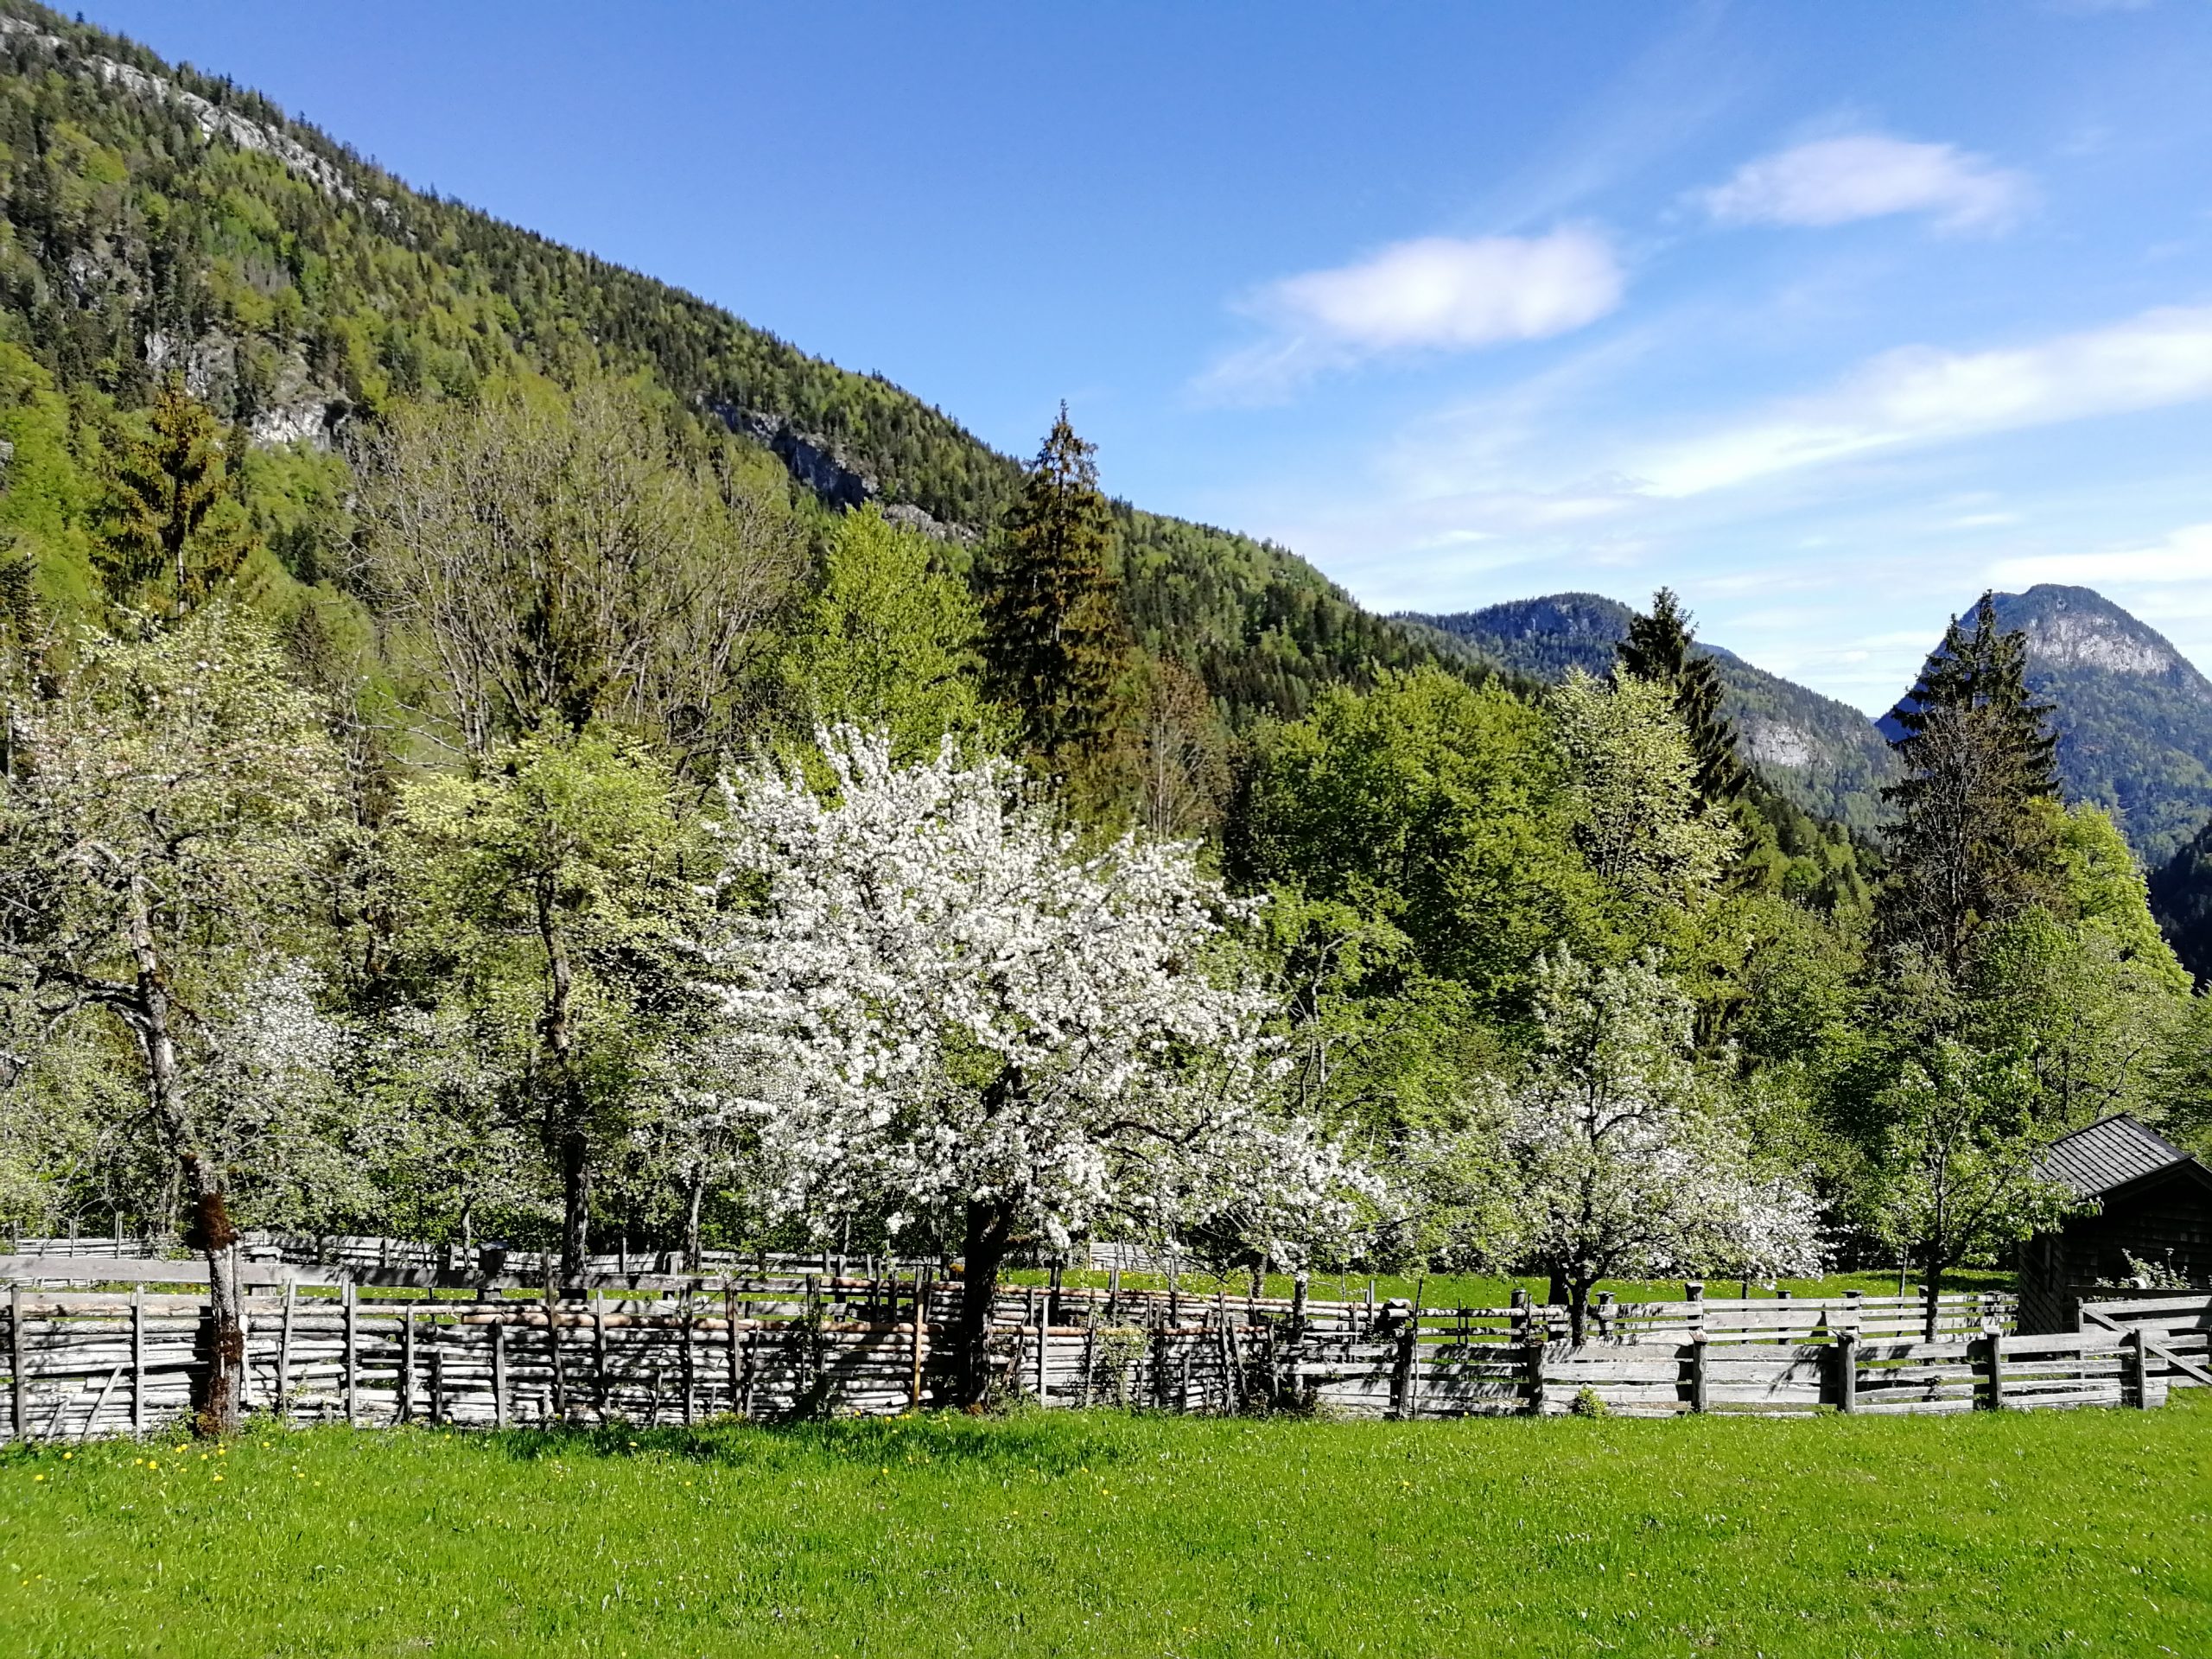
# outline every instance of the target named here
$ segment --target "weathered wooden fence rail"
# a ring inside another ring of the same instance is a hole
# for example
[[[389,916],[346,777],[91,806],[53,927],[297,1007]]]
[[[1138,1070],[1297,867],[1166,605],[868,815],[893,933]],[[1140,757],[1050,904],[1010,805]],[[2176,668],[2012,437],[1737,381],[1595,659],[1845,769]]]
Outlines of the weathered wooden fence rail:
[[[1049,1285],[1003,1289],[990,1342],[1002,1389],[1058,1408],[1115,1403],[1172,1411],[1232,1413],[1263,1403],[1400,1419],[1591,1409],[1649,1416],[1702,1411],[1914,1413],[2083,1405],[2159,1405],[2171,1386],[2212,1385],[2212,1296],[2085,1305],[2081,1332],[2050,1336],[2007,1334],[2005,1298],[1943,1298],[1936,1341],[1922,1336],[1930,1308],[1922,1298],[1751,1299],[1601,1305],[1579,1345],[1567,1339],[1566,1310],[1530,1306],[1418,1310],[1403,1304],[1190,1295]],[[376,1298],[350,1281],[328,1290],[286,1281],[248,1298],[248,1406],[299,1423],[677,1424],[727,1414],[756,1419],[907,1411],[946,1397],[960,1287],[925,1268],[861,1275],[728,1274],[706,1281],[598,1274],[619,1293],[524,1303],[480,1288],[476,1300]],[[50,1440],[165,1429],[182,1418],[207,1339],[203,1294],[148,1291],[195,1263],[38,1257],[47,1275],[132,1287],[91,1292],[11,1286],[7,1305],[8,1437]]]

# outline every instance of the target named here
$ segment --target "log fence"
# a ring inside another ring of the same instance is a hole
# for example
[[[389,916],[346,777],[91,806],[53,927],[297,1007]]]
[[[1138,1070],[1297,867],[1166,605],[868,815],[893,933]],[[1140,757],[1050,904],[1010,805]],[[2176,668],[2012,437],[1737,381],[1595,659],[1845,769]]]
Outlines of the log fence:
[[[1302,1282],[1289,1299],[1103,1287],[1002,1287],[988,1339],[1000,1389],[1057,1408],[1109,1403],[1221,1414],[1269,1405],[1396,1420],[1592,1410],[1647,1416],[1713,1412],[1891,1414],[2163,1403],[2172,1387],[2212,1386],[2212,1295],[2082,1305],[2080,1331],[2048,1336],[2009,1332],[2010,1301],[1994,1296],[1711,1299],[1628,1304],[1601,1298],[1579,1344],[1568,1339],[1567,1311],[1517,1299],[1505,1307],[1414,1307],[1406,1301],[1314,1300]],[[601,1274],[566,1300],[520,1282],[378,1297],[350,1277],[329,1286],[264,1274],[247,1297],[247,1406],[295,1423],[679,1426],[726,1414],[765,1421],[910,1411],[949,1397],[961,1286],[928,1263],[855,1273],[760,1271],[758,1261],[704,1279]],[[8,1439],[51,1440],[160,1432],[181,1421],[207,1344],[205,1291],[192,1288],[191,1262],[27,1256],[48,1286],[14,1282],[7,1294]],[[126,1289],[57,1290],[54,1281]]]

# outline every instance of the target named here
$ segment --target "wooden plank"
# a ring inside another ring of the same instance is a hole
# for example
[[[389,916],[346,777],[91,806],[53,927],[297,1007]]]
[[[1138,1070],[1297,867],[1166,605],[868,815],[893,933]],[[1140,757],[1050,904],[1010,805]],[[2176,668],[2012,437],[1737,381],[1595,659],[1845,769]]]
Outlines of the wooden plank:
[[[145,1345],[145,1298],[143,1286],[134,1286],[131,1300],[130,1350],[131,1381],[130,1408],[130,1426],[133,1435],[143,1435],[145,1432],[146,1382],[147,1379]]]
[[[11,1439],[19,1444],[27,1440],[29,1423],[27,1411],[22,1297],[22,1287],[18,1284],[10,1286],[10,1420]]]

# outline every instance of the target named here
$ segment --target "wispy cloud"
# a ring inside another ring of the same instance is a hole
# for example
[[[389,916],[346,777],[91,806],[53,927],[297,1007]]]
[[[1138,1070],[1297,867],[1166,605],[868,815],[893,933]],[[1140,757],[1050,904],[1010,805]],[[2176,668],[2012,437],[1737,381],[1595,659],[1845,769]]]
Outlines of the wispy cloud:
[[[1198,379],[1200,393],[1226,401],[1257,401],[1282,397],[1314,374],[1382,356],[1431,352],[1456,352],[1560,334],[1592,323],[1618,306],[1625,282],[1611,242],[1596,230],[1569,226],[1539,237],[1425,238],[1395,244],[1351,264],[1294,275],[1268,283],[1239,307],[1267,326],[1267,338],[1225,356]]]
[[[1901,213],[1929,213],[1945,230],[1999,230],[2017,219],[2032,196],[2026,177],[1947,143],[1917,143],[1872,132],[1811,140],[1749,162],[1723,184],[1696,193],[1696,199],[1717,221],[1819,227]]]
[[[2192,524],[2174,531],[2158,543],[2148,546],[2113,550],[2025,556],[1999,560],[1989,568],[1990,581],[2005,586],[2051,582],[2097,586],[2101,584],[2173,583],[2201,585],[2212,593],[2212,523]]]
[[[1764,416],[1650,451],[1628,468],[1655,495],[1687,496],[1735,486],[1786,471],[1907,446],[2212,397],[2212,307],[2158,308],[2109,327],[2012,348],[1959,354],[1917,346],[1880,354],[1827,393],[1778,405]]]

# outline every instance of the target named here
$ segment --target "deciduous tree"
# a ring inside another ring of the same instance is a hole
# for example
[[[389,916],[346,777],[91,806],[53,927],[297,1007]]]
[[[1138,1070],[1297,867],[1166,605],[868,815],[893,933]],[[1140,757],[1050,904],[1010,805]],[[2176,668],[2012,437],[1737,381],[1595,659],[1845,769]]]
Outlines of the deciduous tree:
[[[963,1398],[978,1399],[987,1382],[986,1323],[1007,1254],[1024,1239],[1061,1251],[1093,1225],[1112,1221],[1156,1237],[1232,1207],[1275,1238],[1324,1222],[1337,1164],[1310,1128],[1273,1111],[1274,1075],[1262,1033],[1269,999],[1222,957],[1224,934],[1249,912],[1196,871],[1189,848],[1127,837],[1092,853],[999,762],[963,765],[949,744],[935,760],[901,767],[884,737],[842,729],[823,740],[834,785],[825,800],[799,772],[749,772],[728,785],[726,881],[756,901],[717,946],[735,1053],[725,1086],[756,1102],[779,1211],[823,1230],[855,1213],[880,1217],[894,1236],[928,1222],[963,1243]]]
[[[118,1020],[137,1049],[151,1128],[181,1173],[191,1214],[187,1236],[211,1268],[213,1353],[194,1386],[197,1421],[210,1433],[237,1426],[243,1376],[242,1303],[232,1211],[232,1115],[249,1111],[253,1096],[238,1085],[260,1065],[244,1051],[265,1009],[226,1020],[209,1016],[247,991],[298,925],[306,877],[321,858],[323,830],[335,807],[335,760],[312,702],[286,681],[277,649],[249,618],[217,602],[142,640],[86,639],[49,696],[16,711],[16,769],[0,779],[0,959],[53,1016],[79,1007]]]

